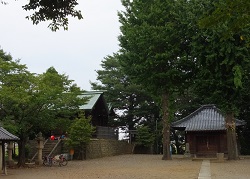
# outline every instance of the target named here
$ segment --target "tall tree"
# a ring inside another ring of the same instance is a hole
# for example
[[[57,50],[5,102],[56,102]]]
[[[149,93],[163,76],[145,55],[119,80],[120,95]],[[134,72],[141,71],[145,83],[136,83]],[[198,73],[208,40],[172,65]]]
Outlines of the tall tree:
[[[210,28],[204,28],[196,31],[193,37],[193,54],[197,59],[196,63],[199,71],[196,83],[196,89],[200,97],[202,97],[208,101],[216,104],[226,113],[225,121],[227,129],[227,137],[228,159],[237,159],[238,157],[235,128],[235,122],[234,120],[235,116],[239,111],[239,104],[242,100],[242,92],[244,84],[248,79],[249,75],[248,71],[250,63],[249,54],[249,47],[245,45],[245,41],[241,34],[249,34],[249,28],[244,28],[233,33],[230,28],[231,20],[226,20],[220,23],[220,26],[214,26]],[[206,5],[205,14],[201,14],[200,19],[214,11],[215,7],[212,1],[201,1],[197,3],[200,7]],[[231,31],[225,38],[225,33]]]
[[[249,37],[250,39],[249,33],[243,33],[242,29],[246,29],[250,27],[250,1],[246,0],[220,0],[215,3],[215,10],[214,8],[211,14],[211,11],[207,11],[207,16],[206,16],[200,21],[200,25],[204,27],[214,27],[223,25],[226,20],[228,27],[224,33],[222,38],[230,38],[231,34],[240,33],[241,37],[248,41],[248,46],[249,44]]]
[[[243,89],[242,99],[239,104],[239,112],[238,119],[246,121],[246,124],[243,129],[239,134],[238,136],[240,140],[240,146],[238,147],[240,150],[240,154],[245,155],[249,155],[250,153],[250,117],[249,119],[250,111],[250,105],[248,101],[250,100],[249,81],[249,76],[247,80],[244,84]]]
[[[127,0],[123,0],[122,3],[126,10],[119,13],[119,18],[122,25],[121,28],[121,34],[119,38],[121,48],[119,58],[126,73],[138,83],[144,86],[148,90],[155,95],[159,95],[161,99],[161,103],[163,122],[163,160],[171,159],[170,152],[170,113],[174,113],[170,109],[170,100],[173,96],[172,94],[177,90],[182,88],[185,83],[192,73],[192,69],[190,68],[191,60],[188,53],[187,47],[188,39],[186,39],[186,29],[181,27],[184,23],[183,17],[185,17],[187,12],[183,6],[185,7],[185,2],[183,5],[181,2],[168,0],[167,1],[153,0],[148,1],[138,0],[131,1]]]
[[[159,117],[159,110],[157,106],[152,97],[147,93],[143,87],[132,82],[129,77],[125,75],[117,58],[117,54],[113,54],[113,56],[108,56],[101,62],[102,70],[98,70],[97,73],[98,74],[97,79],[100,83],[92,83],[92,89],[97,90],[106,90],[105,95],[107,100],[112,106],[114,108],[115,114],[110,120],[110,125],[119,126],[126,126],[130,130],[135,129],[135,125],[142,123],[148,123],[146,124],[154,128],[155,124],[155,120]]]
[[[14,61],[10,55],[6,55],[1,49],[0,54],[0,102],[1,106],[0,110],[1,120],[4,125],[11,126],[14,133],[20,138],[19,147],[19,160],[18,165],[20,166],[24,164],[25,160],[25,147],[28,137],[39,131],[44,132],[55,129],[57,116],[64,111],[63,113],[67,113],[76,114],[78,110],[78,106],[85,102],[77,97],[80,90],[67,76],[58,74],[54,68],[50,68],[44,73],[40,75],[32,74],[28,71],[26,66],[19,63],[19,61]]]
[[[28,3],[21,7],[26,11],[31,11],[32,13],[31,15],[26,17],[27,19],[31,20],[34,24],[38,25],[37,24],[43,21],[51,21],[50,25],[49,23],[49,28],[53,31],[54,31],[58,30],[61,26],[65,30],[69,29],[68,28],[68,17],[70,16],[75,17],[79,19],[82,19],[81,11],[75,9],[78,4],[77,0],[30,0]],[[1,0],[0,3],[7,5],[7,0]]]

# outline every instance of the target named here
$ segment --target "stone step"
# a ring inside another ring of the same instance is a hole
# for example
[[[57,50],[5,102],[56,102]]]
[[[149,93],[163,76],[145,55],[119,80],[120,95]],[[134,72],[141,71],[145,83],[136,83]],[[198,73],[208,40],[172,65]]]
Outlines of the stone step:
[[[42,156],[44,156],[49,155],[59,141],[57,140],[47,140],[47,142],[46,142],[42,151]],[[30,148],[32,149],[29,156],[32,158],[34,157],[37,152],[37,145],[36,141],[31,141],[30,144]],[[37,157],[36,155],[35,159]]]

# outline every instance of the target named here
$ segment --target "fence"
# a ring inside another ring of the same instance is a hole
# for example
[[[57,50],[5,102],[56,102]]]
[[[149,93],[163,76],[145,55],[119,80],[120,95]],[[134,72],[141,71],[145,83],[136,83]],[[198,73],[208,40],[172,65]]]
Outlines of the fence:
[[[94,138],[101,139],[114,139],[118,140],[118,129],[116,128],[110,127],[96,126],[96,131],[94,135],[93,136]]]

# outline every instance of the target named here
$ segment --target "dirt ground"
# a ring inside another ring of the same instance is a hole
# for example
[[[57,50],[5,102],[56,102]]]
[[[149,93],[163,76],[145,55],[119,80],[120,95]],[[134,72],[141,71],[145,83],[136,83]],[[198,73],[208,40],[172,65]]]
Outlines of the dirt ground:
[[[193,161],[190,159],[185,159],[181,157],[173,157],[173,160],[169,161],[165,161],[161,160],[162,155],[122,155],[82,161],[69,161],[68,166],[60,167],[55,165],[51,167],[40,167],[30,168],[12,169],[8,169],[8,176],[3,175],[0,177],[8,179],[43,179],[47,178],[54,179],[125,179],[197,179],[198,177],[202,161]],[[250,159],[243,159],[245,160],[233,161],[226,161],[222,163],[211,162],[211,167],[212,179],[250,179]]]
[[[250,179],[250,158],[248,157],[244,159],[244,156],[241,160],[231,161],[225,160],[225,162],[221,163],[211,162],[210,165],[211,171],[211,175],[212,179]]]

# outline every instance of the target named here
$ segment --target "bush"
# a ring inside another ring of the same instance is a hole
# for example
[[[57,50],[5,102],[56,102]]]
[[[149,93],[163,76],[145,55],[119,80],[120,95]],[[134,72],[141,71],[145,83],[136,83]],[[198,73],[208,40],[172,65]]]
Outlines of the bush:
[[[137,144],[143,146],[148,147],[152,146],[153,143],[155,139],[154,135],[152,134],[147,126],[141,126],[143,127],[139,127],[137,128],[136,141]]]
[[[69,129],[69,137],[67,141],[66,140],[66,145],[70,147],[71,148],[78,149],[80,150],[81,158],[84,159],[87,157],[85,155],[86,145],[89,143],[93,133],[94,133],[95,128],[91,125],[90,120],[91,122],[91,118],[85,118],[84,115],[81,115],[81,117],[74,120]]]

